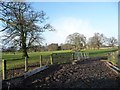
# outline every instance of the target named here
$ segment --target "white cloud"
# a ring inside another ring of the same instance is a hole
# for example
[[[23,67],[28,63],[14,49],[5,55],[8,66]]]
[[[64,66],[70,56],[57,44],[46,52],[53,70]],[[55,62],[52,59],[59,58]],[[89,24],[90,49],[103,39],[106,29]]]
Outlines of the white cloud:
[[[73,33],[77,32],[81,34],[83,34],[87,37],[91,37],[95,32],[95,30],[93,29],[90,21],[81,19],[80,18],[68,17],[60,17],[62,18],[57,18],[59,19],[55,20],[51,23],[54,27],[56,30],[55,32],[48,32],[45,37],[46,37],[46,42],[50,44],[51,43],[57,43],[61,44],[59,43],[64,43],[66,38],[69,34],[73,34]]]

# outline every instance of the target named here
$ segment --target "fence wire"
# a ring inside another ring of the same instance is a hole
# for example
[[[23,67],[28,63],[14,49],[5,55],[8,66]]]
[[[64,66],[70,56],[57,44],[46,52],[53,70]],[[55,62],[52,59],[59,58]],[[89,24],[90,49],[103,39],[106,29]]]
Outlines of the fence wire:
[[[79,60],[85,59],[89,57],[88,53],[74,52],[70,52],[66,53],[53,53],[49,55],[40,55],[38,58],[38,55],[34,61],[32,58],[28,59],[30,58],[24,59],[25,58],[21,59],[17,60],[18,59],[14,60],[10,59],[12,60],[6,60],[6,74],[7,78],[5,79],[10,79],[24,74],[24,73],[32,70],[38,67],[47,66],[53,64],[59,64],[66,63],[70,63],[74,60],[76,59]],[[26,62],[27,59],[27,64],[25,64]],[[27,70],[26,72],[26,68],[27,66]]]

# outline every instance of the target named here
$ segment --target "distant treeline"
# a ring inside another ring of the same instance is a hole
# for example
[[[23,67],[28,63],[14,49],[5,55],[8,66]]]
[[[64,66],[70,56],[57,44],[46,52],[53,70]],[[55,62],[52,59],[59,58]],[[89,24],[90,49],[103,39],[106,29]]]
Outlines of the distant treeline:
[[[102,47],[107,47],[112,48],[118,45],[116,44],[118,43],[116,38],[114,37],[107,38],[105,35],[98,33],[94,33],[94,35],[87,40],[85,36],[83,34],[75,33],[74,33],[69,35],[66,37],[66,40],[64,44],[57,45],[59,44],[57,43],[52,43],[48,45],[47,44],[43,46],[44,45],[33,45],[29,47],[27,47],[27,51],[31,52],[32,51],[36,52],[37,51],[49,51],[64,50],[68,50],[79,51],[83,49],[98,49]],[[2,51],[5,52],[9,52],[22,51],[22,48],[19,48],[19,50],[17,46],[10,46],[12,47],[4,48],[3,46]]]

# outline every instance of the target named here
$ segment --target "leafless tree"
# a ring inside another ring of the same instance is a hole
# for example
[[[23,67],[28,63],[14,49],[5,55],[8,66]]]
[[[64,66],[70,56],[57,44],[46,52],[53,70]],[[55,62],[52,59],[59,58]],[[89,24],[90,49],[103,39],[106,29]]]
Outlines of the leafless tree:
[[[98,49],[102,46],[106,39],[104,35],[99,33],[94,33],[94,36],[89,38],[89,41],[88,42],[89,46],[95,49],[96,47]]]
[[[114,47],[117,43],[117,39],[115,37],[112,37],[108,38],[108,45],[112,47]]]
[[[82,34],[77,33],[73,33],[73,34],[68,35],[66,39],[66,43],[71,44],[75,47],[75,50],[79,50],[83,49],[86,43],[86,37]]]
[[[32,45],[37,44],[41,44],[41,43],[43,39],[41,36],[42,32],[46,31],[47,30],[54,30],[52,26],[50,24],[46,24],[45,21],[49,18],[47,18],[45,13],[44,11],[40,11],[38,12],[32,9],[31,4],[27,2],[0,2],[0,20],[3,24],[3,29],[1,30],[0,31],[5,33],[4,34],[3,37],[4,37],[3,42],[4,40],[5,44],[7,44],[11,43],[15,45],[19,45],[22,49],[23,53],[23,57],[28,57],[27,51],[27,47],[28,48]]]

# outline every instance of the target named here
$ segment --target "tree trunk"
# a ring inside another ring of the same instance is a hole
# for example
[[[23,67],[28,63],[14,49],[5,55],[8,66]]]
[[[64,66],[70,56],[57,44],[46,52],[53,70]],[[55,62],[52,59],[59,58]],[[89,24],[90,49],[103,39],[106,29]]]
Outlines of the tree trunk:
[[[23,31],[23,27],[21,27],[21,37],[22,49],[23,53],[22,57],[25,57],[29,58],[28,54],[27,54],[26,41],[26,36],[24,32]]]
[[[26,57],[29,58],[27,51],[26,45],[24,46],[23,44],[22,50],[23,48],[23,53],[22,57]]]
[[[97,47],[98,50],[101,48]]]
[[[27,53],[26,43],[26,39],[23,35],[22,40],[22,46],[23,56],[21,57],[25,57],[29,58],[28,54]]]

